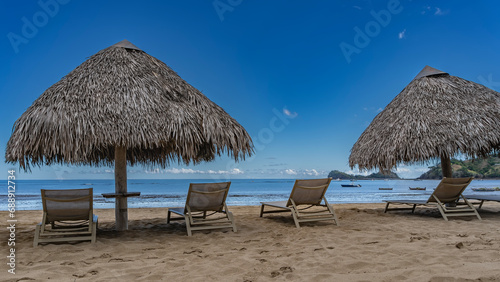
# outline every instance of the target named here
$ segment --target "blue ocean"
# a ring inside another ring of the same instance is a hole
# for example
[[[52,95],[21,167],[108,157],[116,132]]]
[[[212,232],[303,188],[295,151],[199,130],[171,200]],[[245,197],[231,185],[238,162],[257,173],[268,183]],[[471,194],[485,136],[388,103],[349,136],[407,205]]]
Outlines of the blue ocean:
[[[326,195],[327,200],[331,203],[379,203],[391,199],[425,199],[433,190],[439,182],[438,180],[359,180],[353,183],[361,185],[361,187],[342,187],[341,184],[351,184],[350,180],[337,181],[333,180],[330,185]],[[94,188],[94,208],[114,208],[114,199],[105,199],[101,193],[114,193],[114,180],[16,180],[16,210],[42,210],[41,202],[40,189],[59,189]],[[161,207],[184,206],[189,183],[195,183],[214,182],[213,179],[176,179],[140,180],[128,179],[128,192],[141,192],[141,197],[131,197],[128,202],[129,208],[150,207]],[[228,196],[227,205],[257,205],[262,201],[274,201],[287,199],[293,186],[295,179],[233,179]],[[483,187],[490,188],[500,186],[500,180],[474,180],[463,194],[500,194],[500,192],[475,192],[471,189]],[[7,210],[8,205],[7,188],[7,181],[5,180],[0,197],[0,210]],[[409,187],[426,187],[426,191],[409,190]],[[394,188],[391,190],[379,190],[379,188]]]

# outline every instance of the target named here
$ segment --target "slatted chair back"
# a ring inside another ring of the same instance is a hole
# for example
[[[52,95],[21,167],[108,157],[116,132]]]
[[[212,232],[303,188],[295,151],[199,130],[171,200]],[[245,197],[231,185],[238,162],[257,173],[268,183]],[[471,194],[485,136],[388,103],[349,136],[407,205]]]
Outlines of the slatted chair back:
[[[331,181],[331,178],[327,178],[323,179],[314,179],[296,180],[291,193],[288,201],[286,206],[292,206],[292,199],[296,205],[306,204],[313,205],[318,205],[321,203]]]
[[[186,203],[186,208],[185,212],[187,212],[187,206],[189,206],[191,212],[202,211],[210,211],[221,212],[224,208],[225,203],[231,182],[224,182],[220,183],[191,183],[189,187]]]

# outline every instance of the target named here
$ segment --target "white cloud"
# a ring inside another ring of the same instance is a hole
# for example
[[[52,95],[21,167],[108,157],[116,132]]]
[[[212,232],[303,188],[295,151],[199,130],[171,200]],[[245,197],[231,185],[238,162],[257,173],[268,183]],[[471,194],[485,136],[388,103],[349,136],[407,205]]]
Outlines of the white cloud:
[[[445,15],[449,13],[449,10],[444,10],[439,7],[437,7],[425,6],[421,12],[422,15],[431,14],[435,15],[436,16],[440,16]]]
[[[357,169],[353,169],[355,170],[347,170],[343,172],[345,173],[355,175],[361,175],[366,176],[376,171],[369,171],[363,170],[365,171],[360,171]]]
[[[399,33],[398,36],[399,39],[402,39],[406,37],[405,35],[406,31],[406,29],[405,29]]]
[[[318,176],[319,174],[315,169],[309,170],[306,169],[305,172],[305,174],[313,176]]]
[[[359,6],[351,6],[354,8],[360,10],[361,10],[363,9]]]
[[[292,117],[290,118],[294,118],[298,116],[299,115],[295,112],[292,113],[292,112],[285,108],[283,108],[283,113],[287,116]]]
[[[420,13],[423,15],[424,15],[431,10],[431,7],[430,6],[426,6],[425,8],[424,6],[424,10]]]
[[[244,174],[244,171],[241,170],[237,168],[235,168],[231,170],[230,169],[229,174]]]
[[[205,173],[205,172],[198,170],[189,169],[183,168],[171,168],[167,169],[164,169],[165,173],[182,174],[194,174]]]
[[[436,6],[434,15],[443,15],[446,13],[444,12],[438,7],[437,8]]]
[[[112,169],[98,169],[94,170],[91,170],[90,173],[95,174],[113,174],[114,172],[114,170]],[[82,173],[86,174],[90,172],[86,171],[82,171],[79,173]],[[64,173],[69,173],[66,171],[64,171]]]
[[[237,168],[234,168],[230,170],[205,170],[207,171],[201,170],[197,170],[185,168],[171,168],[163,170],[161,170],[157,168],[157,169],[150,170],[146,170],[145,173],[150,174],[169,174],[167,173],[174,174],[210,174],[225,175],[229,174],[233,175],[238,174],[244,174],[244,171],[241,170]]]
[[[395,172],[397,173],[401,173],[410,172],[410,169],[402,167],[398,167]]]
[[[383,111],[383,108],[378,108],[376,112],[377,113],[379,113]]]
[[[328,171],[312,169],[284,169],[286,170],[281,170],[281,174],[293,175],[297,177],[307,177],[305,178],[312,176],[316,177],[317,176],[322,176],[326,177],[328,175]]]

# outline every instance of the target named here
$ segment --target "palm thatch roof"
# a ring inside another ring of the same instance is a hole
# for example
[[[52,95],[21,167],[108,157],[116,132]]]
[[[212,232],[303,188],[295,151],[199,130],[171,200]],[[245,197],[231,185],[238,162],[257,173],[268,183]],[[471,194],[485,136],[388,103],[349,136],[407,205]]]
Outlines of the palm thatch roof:
[[[414,163],[423,164],[434,158],[449,158],[459,154],[464,154],[472,158],[485,156],[500,149],[500,93],[481,85],[426,66],[386,107],[383,111],[378,114],[362,134],[352,148],[348,163],[352,168],[357,164],[360,169],[369,169],[378,168],[382,171],[389,171],[400,163]]]
[[[22,168],[29,169],[29,165],[36,165],[60,163],[100,165],[113,165],[115,157],[114,150],[115,146],[125,146],[127,150],[127,160],[130,165],[140,163],[165,167],[172,161],[188,163],[213,160],[215,156],[227,153],[237,160],[242,159],[253,152],[252,139],[242,126],[221,108],[184,80],[166,64],[144,52],[129,42],[125,40],[98,52],[45,91],[14,124],[12,135],[7,145],[5,157],[7,162],[14,163],[18,162]]]

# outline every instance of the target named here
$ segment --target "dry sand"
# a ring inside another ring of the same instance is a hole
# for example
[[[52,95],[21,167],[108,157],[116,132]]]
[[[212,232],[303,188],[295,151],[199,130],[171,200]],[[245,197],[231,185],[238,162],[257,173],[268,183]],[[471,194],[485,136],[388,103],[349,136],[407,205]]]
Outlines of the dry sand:
[[[129,209],[129,230],[121,233],[113,231],[114,210],[95,210],[100,219],[96,245],[88,242],[47,244],[34,248],[32,244],[35,224],[41,220],[41,211],[17,211],[18,221],[16,242],[16,275],[7,273],[7,265],[2,263],[1,281],[149,281],[356,281],[500,281],[500,203],[492,202],[484,205],[481,214],[484,220],[480,221],[475,218],[455,218],[447,222],[442,219],[436,209],[419,208],[414,215],[405,210],[383,214],[383,204],[353,204],[333,205],[340,219],[340,226],[325,222],[305,223],[302,228],[296,229],[288,213],[267,215],[259,219],[259,206],[229,207],[233,211],[238,229],[236,233],[228,230],[194,231],[192,238],[186,235],[184,223],[166,224],[166,209]],[[8,230],[6,228],[7,212],[0,212],[2,218],[0,236],[3,256],[6,263]]]

